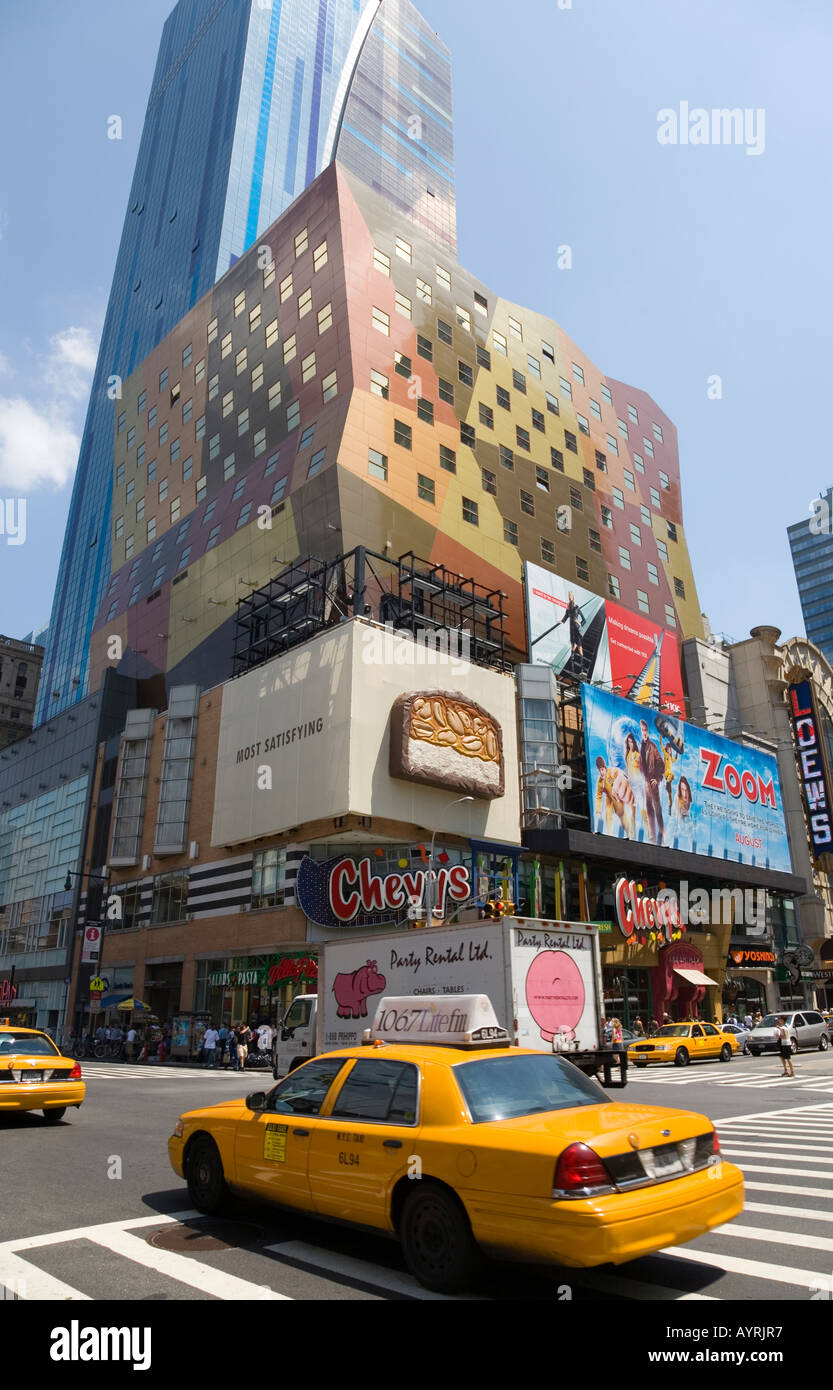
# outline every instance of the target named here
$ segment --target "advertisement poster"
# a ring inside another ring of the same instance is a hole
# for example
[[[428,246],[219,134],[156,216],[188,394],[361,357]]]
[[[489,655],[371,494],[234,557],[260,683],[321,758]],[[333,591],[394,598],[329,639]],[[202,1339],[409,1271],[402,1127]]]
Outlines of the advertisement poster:
[[[650,708],[681,714],[684,708],[678,639],[675,634],[640,614],[633,613],[541,567],[531,564],[525,565],[530,655],[532,663],[549,665],[556,675],[608,686],[617,694]]]
[[[791,863],[776,761],[772,756],[596,688],[584,685],[582,691],[589,806],[594,833],[641,841],[789,873]]]

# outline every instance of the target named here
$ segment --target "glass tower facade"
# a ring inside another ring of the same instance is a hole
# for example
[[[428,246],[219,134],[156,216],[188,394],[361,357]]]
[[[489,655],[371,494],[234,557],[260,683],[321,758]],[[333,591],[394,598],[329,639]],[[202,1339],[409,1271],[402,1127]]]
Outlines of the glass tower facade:
[[[819,507],[820,518],[826,518],[826,524],[821,524],[806,518],[788,528],[788,536],[807,638],[821,649],[828,661],[833,662],[833,545],[833,489],[829,489],[824,498],[826,509]]]
[[[450,68],[447,52],[408,0],[179,0],[164,27],[100,345],[60,562],[36,715],[38,725],[89,693],[89,638],[110,570],[114,414],[118,417],[121,382],[336,156],[449,246],[455,236]]]

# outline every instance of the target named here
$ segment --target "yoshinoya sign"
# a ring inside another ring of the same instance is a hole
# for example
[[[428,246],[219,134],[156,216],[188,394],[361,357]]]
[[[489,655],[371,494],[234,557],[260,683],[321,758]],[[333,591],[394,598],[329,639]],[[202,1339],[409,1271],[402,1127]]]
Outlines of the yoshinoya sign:
[[[789,705],[799,765],[799,772],[815,858],[822,854],[833,852],[833,820],[831,816],[831,795],[821,739],[821,733],[810,681],[794,683],[789,688]]]
[[[383,876],[373,873],[373,859],[367,858],[357,861],[346,854],[326,861],[316,861],[308,856],[300,862],[296,884],[296,899],[299,907],[313,923],[330,928],[394,924],[407,920],[408,907],[424,902],[427,870],[404,871]],[[432,870],[435,875],[433,902],[438,917],[445,916],[452,905],[463,905],[472,895],[470,871],[466,865],[455,864]]]
[[[765,949],[752,949],[732,948],[729,952],[727,965],[731,968],[773,968],[777,964],[776,957],[773,951]]]

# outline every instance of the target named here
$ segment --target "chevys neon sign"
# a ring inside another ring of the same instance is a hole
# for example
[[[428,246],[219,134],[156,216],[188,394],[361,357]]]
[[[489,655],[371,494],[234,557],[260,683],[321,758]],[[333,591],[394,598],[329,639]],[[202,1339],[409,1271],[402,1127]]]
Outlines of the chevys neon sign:
[[[811,837],[815,856],[830,852],[833,845],[833,824],[831,820],[831,806],[830,791],[819,734],[818,724],[810,683],[805,681],[791,685],[789,692],[790,709],[796,746],[799,754],[801,780]]]
[[[618,922],[624,938],[629,939],[637,932],[647,930],[664,931],[667,940],[671,940],[675,933],[686,930],[680,917],[676,897],[656,898],[644,896],[635,881],[621,878],[615,886],[615,904]]]
[[[724,754],[705,747],[700,747],[700,760],[707,765],[701,776],[702,785],[706,788],[727,793],[737,799],[743,794],[752,804],[768,805],[773,809],[777,809],[773,777],[754,773],[748,769],[741,772],[730,762],[724,762]]]
[[[371,925],[404,919],[411,903],[425,903],[426,871],[404,871],[383,876],[373,874],[373,862],[369,857],[358,861],[347,855],[323,862],[307,857],[300,863],[296,885],[296,898],[301,909],[310,920],[325,927]],[[461,904],[472,898],[471,879],[467,865],[457,864],[438,868],[433,895],[437,915],[445,915],[449,902]]]

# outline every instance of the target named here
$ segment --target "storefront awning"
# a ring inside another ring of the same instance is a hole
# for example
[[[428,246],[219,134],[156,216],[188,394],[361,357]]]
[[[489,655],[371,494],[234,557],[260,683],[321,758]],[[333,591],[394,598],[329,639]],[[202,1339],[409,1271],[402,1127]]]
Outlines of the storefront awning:
[[[674,967],[674,973],[685,979],[687,983],[699,986],[704,986],[717,985],[718,982],[710,978],[701,971],[691,968]]]
[[[100,1000],[100,1007],[105,1009],[118,1006],[123,1002],[131,997],[131,991],[125,991],[121,992],[115,992],[103,995]]]

